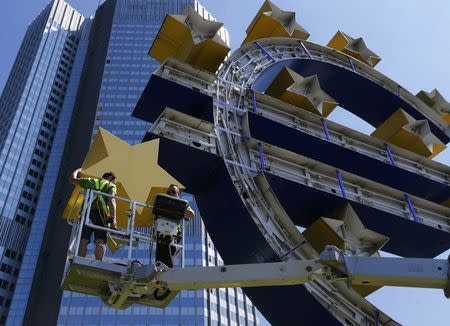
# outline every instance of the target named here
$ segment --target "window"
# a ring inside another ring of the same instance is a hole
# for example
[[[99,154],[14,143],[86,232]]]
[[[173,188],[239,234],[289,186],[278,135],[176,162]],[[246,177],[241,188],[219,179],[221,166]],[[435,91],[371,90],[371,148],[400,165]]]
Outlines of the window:
[[[57,99],[52,96],[50,96],[50,101],[58,105],[60,103]]]
[[[9,283],[8,281],[1,279],[0,280],[0,287],[4,289],[6,289]]]
[[[54,117],[48,113],[45,113],[45,117],[51,121],[55,120],[54,119]]]
[[[33,194],[26,192],[28,191],[23,191],[22,196],[22,197],[27,199],[31,201],[33,196],[31,195]]]
[[[47,143],[39,139],[38,140],[38,144],[44,148],[48,147],[47,146]]]
[[[29,206],[23,203],[19,203],[19,204],[18,208],[23,211],[28,213],[30,208]]]
[[[43,124],[43,126],[49,130],[51,130],[51,124],[47,123],[49,122],[44,121]],[[46,136],[44,137],[48,138],[48,136],[50,134],[46,133],[46,132],[44,133],[48,135]]]
[[[49,137],[49,133],[46,132],[42,130],[40,131],[40,135],[48,139]],[[45,128],[47,124],[44,120],[43,126],[44,125]]]
[[[38,178],[39,174],[38,172],[32,169],[29,170],[29,175],[34,176],[32,177]]]
[[[67,74],[67,71],[61,67],[60,68],[59,66],[58,71],[65,75]]]
[[[37,149],[35,149],[34,153],[40,157],[43,158],[44,154],[45,153]]]
[[[17,214],[15,218],[15,221],[21,224],[24,224],[26,220],[26,219],[18,214]]]

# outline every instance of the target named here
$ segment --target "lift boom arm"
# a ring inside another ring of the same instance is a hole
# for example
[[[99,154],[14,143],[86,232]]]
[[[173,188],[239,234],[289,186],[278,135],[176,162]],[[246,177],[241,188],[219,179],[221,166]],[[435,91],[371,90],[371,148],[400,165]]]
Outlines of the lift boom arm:
[[[232,265],[212,267],[176,268],[170,269],[158,262],[156,266],[150,265],[142,266],[135,271],[134,276],[133,291],[141,293],[152,293],[156,290],[165,291],[175,291],[212,288],[295,285],[305,283],[317,278],[321,278],[327,282],[331,283],[337,280],[346,280],[353,285],[380,286],[399,286],[443,289],[447,298],[450,296],[449,260],[439,259],[395,258],[345,256],[338,248],[328,245],[318,260],[300,260],[271,263]]]

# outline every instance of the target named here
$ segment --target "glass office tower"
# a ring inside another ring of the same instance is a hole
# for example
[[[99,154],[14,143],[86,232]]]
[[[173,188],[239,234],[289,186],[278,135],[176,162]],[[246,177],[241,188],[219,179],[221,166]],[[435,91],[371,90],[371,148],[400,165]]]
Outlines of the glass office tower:
[[[69,81],[75,68],[75,61],[82,34],[86,31],[85,18],[61,0],[55,0],[48,4],[29,26],[0,99],[0,114],[2,121],[0,128],[0,305],[0,323],[5,324],[14,291],[15,292],[17,276],[26,263],[23,258],[31,227],[34,222],[39,197],[44,193],[43,184],[44,177],[49,167],[49,157],[55,142],[55,132],[61,118],[67,108],[63,106],[66,98],[74,89],[69,88]]]
[[[52,149],[47,166],[47,173],[42,181],[45,186],[41,191],[30,236],[7,324],[12,325],[30,324],[99,325],[258,325],[255,309],[240,289],[219,289],[183,292],[165,310],[137,305],[123,311],[108,308],[97,298],[70,292],[61,293],[59,283],[61,279],[70,228],[60,218],[65,203],[72,188],[67,183],[67,175],[81,163],[92,138],[99,125],[131,144],[140,142],[149,127],[147,123],[131,117],[131,113],[151,74],[160,64],[146,54],[167,12],[181,14],[188,3],[207,19],[214,19],[196,0],[107,0],[98,9],[93,21],[85,20],[85,29],[79,37],[78,51],[61,114]],[[199,215],[187,228],[185,266],[201,266],[223,264],[207,234]],[[141,248],[135,252],[142,261],[148,262],[148,248]],[[220,36],[228,43],[228,32],[223,29]],[[186,195],[194,208],[195,204],[192,198]],[[90,28],[89,38],[85,33]]]

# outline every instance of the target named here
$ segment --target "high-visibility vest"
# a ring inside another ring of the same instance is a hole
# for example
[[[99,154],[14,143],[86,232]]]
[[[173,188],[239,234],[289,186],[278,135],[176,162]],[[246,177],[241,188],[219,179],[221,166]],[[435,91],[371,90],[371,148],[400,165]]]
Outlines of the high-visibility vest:
[[[92,203],[92,207],[94,207],[105,214],[105,216],[109,216],[109,206],[107,205],[107,201],[103,195],[99,194],[97,194],[94,199]],[[103,190],[105,186],[110,184],[110,181],[108,181],[104,179],[95,179],[95,188],[94,190],[103,192]]]

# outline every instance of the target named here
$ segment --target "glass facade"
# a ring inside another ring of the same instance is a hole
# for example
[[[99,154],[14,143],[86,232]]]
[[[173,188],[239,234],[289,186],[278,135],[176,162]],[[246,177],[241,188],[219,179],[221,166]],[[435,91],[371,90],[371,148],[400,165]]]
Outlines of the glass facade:
[[[45,229],[48,221],[49,211],[54,194],[56,182],[58,178],[60,165],[62,161],[64,148],[67,137],[74,108],[75,100],[85,58],[88,42],[88,37],[91,24],[90,20],[86,19],[81,27],[77,37],[79,41],[67,90],[53,142],[52,150],[49,158],[47,170],[44,177],[43,183],[46,187],[42,187],[37,205],[35,214],[18,279],[16,284],[16,288],[11,305],[7,321],[7,325],[22,325],[25,309],[32,286],[33,279],[41,245],[44,239]]]
[[[62,1],[55,0],[50,3],[30,25],[25,36],[0,101],[0,112],[5,121],[0,132],[1,141],[0,166],[0,244],[2,253],[0,263],[0,323],[4,324],[8,314],[12,296],[16,288],[16,281],[21,269],[20,265],[26,266],[23,256],[37,208],[44,178],[48,167],[51,150],[54,144],[56,129],[59,122],[78,46],[81,27],[84,23],[84,17]]]

